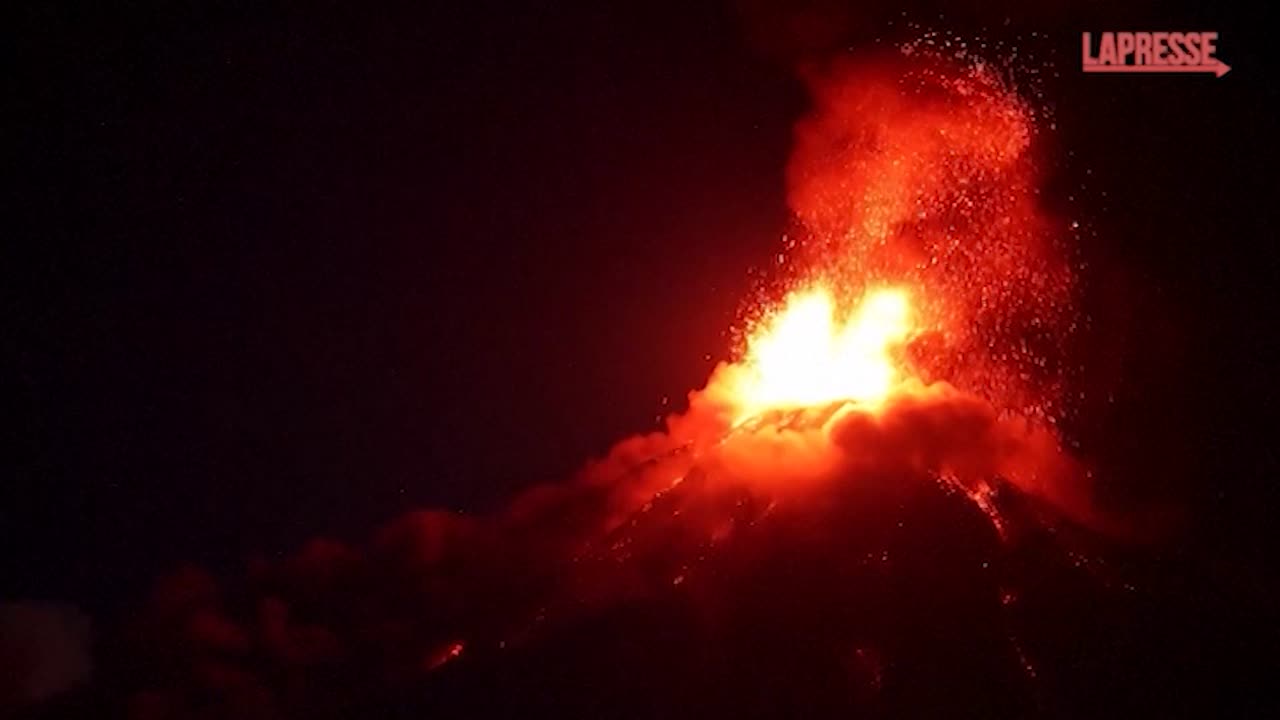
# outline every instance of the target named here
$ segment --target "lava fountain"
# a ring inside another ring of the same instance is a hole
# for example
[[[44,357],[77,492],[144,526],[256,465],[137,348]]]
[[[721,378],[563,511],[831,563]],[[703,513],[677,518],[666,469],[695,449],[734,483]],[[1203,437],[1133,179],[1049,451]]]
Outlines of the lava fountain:
[[[884,400],[903,374],[890,352],[908,338],[912,328],[909,294],[902,288],[886,288],[868,292],[848,318],[837,322],[835,302],[829,289],[818,287],[791,294],[785,305],[750,338],[744,364],[745,370],[734,393],[740,405],[740,419],[771,409],[819,405],[843,400],[873,405]]]

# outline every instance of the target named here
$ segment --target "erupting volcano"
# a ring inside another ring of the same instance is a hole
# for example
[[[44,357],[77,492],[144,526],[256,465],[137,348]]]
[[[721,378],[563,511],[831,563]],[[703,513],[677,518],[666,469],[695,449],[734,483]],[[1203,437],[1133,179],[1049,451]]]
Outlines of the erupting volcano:
[[[795,427],[778,428],[768,419],[826,408],[824,429],[801,443],[810,455],[777,449],[797,473],[811,454],[825,457],[824,472],[840,472],[839,451],[826,456],[837,430],[854,417],[882,430],[898,422],[929,423],[906,439],[915,468],[958,482],[971,493],[987,493],[993,481],[1009,482],[1080,522],[1095,520],[1088,498],[1087,474],[1061,450],[1056,427],[1067,410],[1071,342],[1080,327],[1073,259],[1063,223],[1044,214],[1038,201],[1036,109],[1003,83],[992,66],[976,61],[962,62],[929,53],[907,52],[903,56],[861,64],[840,64],[808,72],[816,110],[799,124],[788,176],[800,240],[787,240],[781,300],[752,307],[739,358],[716,369],[705,390],[692,396],[690,414],[671,419],[671,438],[684,438],[689,424],[714,437],[741,437],[743,425],[777,443],[794,439]],[[893,458],[893,448],[858,449],[859,456]],[[788,469],[770,467],[769,475],[787,476]]]
[[[247,667],[279,667],[277,705],[323,715],[329,703],[299,689],[336,674],[361,706],[413,696],[412,705],[483,712],[535,708],[588,716],[757,711],[956,708],[985,713],[1022,713],[1038,702],[1036,649],[1022,638],[1019,603],[1069,597],[1051,587],[1075,571],[1095,572],[1096,560],[1057,545],[1060,532],[1114,530],[1093,503],[1089,470],[1064,449],[1058,423],[1069,410],[1072,341],[1083,324],[1076,306],[1077,275],[1065,223],[1045,213],[1039,201],[1040,112],[981,61],[913,51],[861,63],[841,62],[807,71],[813,110],[798,124],[787,179],[795,223],[779,256],[780,272],[748,307],[734,360],[722,363],[661,432],[626,439],[571,482],[533,488],[493,517],[426,511],[395,521],[363,551],[328,542],[314,544],[297,557],[254,568],[247,594],[228,604],[190,578],[157,595],[148,633],[193,650],[192,679],[143,691],[143,701],[167,708],[188,701],[191,687],[210,686],[254,702],[267,692]],[[1028,561],[1023,549],[1031,545],[1053,559]]]

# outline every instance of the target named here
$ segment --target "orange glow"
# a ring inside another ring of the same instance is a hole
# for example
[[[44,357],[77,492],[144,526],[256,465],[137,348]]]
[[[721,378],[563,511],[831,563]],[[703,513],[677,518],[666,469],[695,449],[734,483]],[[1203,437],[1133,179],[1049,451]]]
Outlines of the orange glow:
[[[772,316],[748,339],[742,374],[733,393],[740,407],[739,420],[770,409],[811,406],[844,400],[874,405],[882,401],[903,376],[890,351],[907,339],[913,329],[911,304],[907,292],[898,286],[869,291],[843,323],[836,320],[836,305],[829,290],[821,286],[790,295],[782,309]]]

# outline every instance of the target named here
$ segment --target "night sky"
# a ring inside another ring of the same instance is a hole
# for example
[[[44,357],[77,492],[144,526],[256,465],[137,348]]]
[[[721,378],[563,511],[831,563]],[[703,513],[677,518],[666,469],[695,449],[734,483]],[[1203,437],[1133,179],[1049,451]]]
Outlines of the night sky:
[[[824,23],[786,25],[795,12],[762,3],[570,5],[401,3],[376,9],[328,3],[174,3],[88,8],[40,2],[5,25],[17,82],[7,94],[6,208],[4,306],[9,469],[0,491],[0,599],[71,603],[105,618],[143,593],[152,579],[187,562],[230,572],[251,556],[285,553],[317,534],[354,540],[413,507],[489,510],[532,483],[561,479],[623,437],[652,428],[730,352],[730,327],[789,226],[783,175],[793,124],[807,105],[793,66],[802,59],[909,37],[903,22],[1009,40],[1060,69],[1042,88],[1056,115],[1047,203],[1087,225],[1088,308],[1099,327],[1085,359],[1126,379],[1107,411],[1074,430],[1087,450],[1127,470],[1112,492],[1124,502],[1186,507],[1189,529],[1167,552],[1207,558],[1254,600],[1267,595],[1269,525],[1275,509],[1275,291],[1276,91],[1262,26],[1228,5],[1081,2],[1040,10],[938,3],[844,10],[835,2],[808,6]],[[1228,76],[1086,76],[1077,71],[1080,31],[1191,27],[1218,30]]]
[[[13,557],[16,592],[100,600],[176,561],[230,562],[253,550],[284,548],[320,531],[353,536],[408,508],[429,504],[483,509],[528,483],[562,478],[623,435],[654,426],[664,396],[681,401],[726,349],[725,331],[749,285],[746,269],[769,260],[785,221],[781,168],[803,94],[787,70],[751,53],[724,8],[682,13],[673,25],[659,8],[606,12],[391,10],[384,15],[333,8],[243,8],[237,10],[141,12],[135,18],[33,14],[25,41],[36,65],[21,157],[29,171],[20,203],[35,216],[16,299],[20,456],[5,546],[42,549]],[[104,37],[100,22],[127,32]]]

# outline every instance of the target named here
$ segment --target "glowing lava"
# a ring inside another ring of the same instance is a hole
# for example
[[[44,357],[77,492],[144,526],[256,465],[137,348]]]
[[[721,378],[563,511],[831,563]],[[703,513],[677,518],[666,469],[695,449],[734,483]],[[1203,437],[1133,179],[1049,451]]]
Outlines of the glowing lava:
[[[820,286],[790,295],[781,310],[766,321],[748,341],[742,374],[734,393],[740,406],[739,420],[775,408],[815,406],[842,400],[874,405],[882,402],[903,375],[891,351],[907,339],[913,330],[911,304],[907,292],[898,286],[869,291],[843,323],[836,320],[836,305],[830,291]]]

